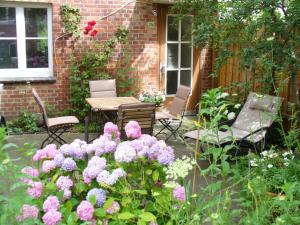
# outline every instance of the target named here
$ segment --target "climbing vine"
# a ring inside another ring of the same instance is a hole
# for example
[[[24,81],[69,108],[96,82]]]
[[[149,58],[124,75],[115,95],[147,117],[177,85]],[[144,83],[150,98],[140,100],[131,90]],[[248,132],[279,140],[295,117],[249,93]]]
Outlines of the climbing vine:
[[[80,35],[80,28],[79,26],[82,19],[81,15],[80,14],[80,10],[77,8],[65,4],[60,7],[60,13],[64,28],[65,33],[74,35],[75,37],[79,37]]]

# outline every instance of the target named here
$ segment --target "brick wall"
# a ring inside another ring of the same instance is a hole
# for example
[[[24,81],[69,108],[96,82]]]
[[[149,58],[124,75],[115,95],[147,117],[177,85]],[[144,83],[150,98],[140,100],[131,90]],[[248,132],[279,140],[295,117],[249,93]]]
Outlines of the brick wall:
[[[131,58],[131,67],[136,68],[141,81],[142,87],[152,86],[157,87],[158,83],[158,53],[156,17],[152,13],[152,5],[137,2],[130,4],[112,16],[97,23],[96,28],[100,30],[97,38],[101,41],[109,39],[120,25],[129,29],[129,46]],[[82,37],[79,41],[75,43],[70,39],[64,38],[57,41],[54,49],[56,57],[54,61],[54,72],[55,82],[33,83],[6,83],[2,94],[1,113],[5,116],[9,118],[17,116],[21,109],[27,109],[31,111],[38,111],[31,94],[31,88],[34,87],[46,103],[51,105],[55,110],[60,111],[69,106],[69,83],[68,79],[69,75],[70,56],[73,51],[80,52],[89,44],[91,37]],[[96,20],[100,17],[104,16],[118,8],[129,0],[37,0],[18,0],[18,2],[31,2],[48,3],[52,4],[53,16],[53,41],[62,34],[62,26],[59,13],[59,9],[62,4],[66,3],[79,8],[83,17],[82,26],[89,20]],[[118,58],[118,54],[123,47],[118,45],[109,66],[110,71],[114,71],[116,62]]]

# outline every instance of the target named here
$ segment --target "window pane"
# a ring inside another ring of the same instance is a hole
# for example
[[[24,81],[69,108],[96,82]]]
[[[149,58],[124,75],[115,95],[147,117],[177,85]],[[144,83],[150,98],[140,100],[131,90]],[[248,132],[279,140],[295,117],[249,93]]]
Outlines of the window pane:
[[[178,68],[178,44],[168,44],[167,51],[167,67],[170,68]]]
[[[179,35],[178,29],[179,27],[178,22],[175,17],[171,16],[168,16],[168,29],[167,40],[170,41],[178,41],[178,35],[179,37],[178,33]]]
[[[191,41],[191,37],[192,37],[191,33],[192,25],[192,18],[191,16],[187,16],[187,17],[182,18],[181,23],[181,40],[184,41]]]
[[[26,40],[26,46],[27,64],[27,68],[48,68],[48,40],[46,39],[42,39],[44,40]]]
[[[189,86],[190,88],[191,84],[191,71],[189,70],[181,70],[180,79],[180,84],[182,85]]]
[[[0,37],[16,37],[16,19],[15,8],[1,7],[0,8]]]
[[[47,9],[43,8],[25,8],[24,11],[25,15],[26,33],[26,37],[47,37]]]
[[[167,94],[176,94],[178,82],[178,71],[167,71]]]
[[[191,66],[191,49],[192,51],[190,44],[182,44],[181,47],[181,67],[184,68],[190,68]]]
[[[17,44],[16,40],[0,40],[0,68],[3,69],[14,68],[18,68],[17,51]]]

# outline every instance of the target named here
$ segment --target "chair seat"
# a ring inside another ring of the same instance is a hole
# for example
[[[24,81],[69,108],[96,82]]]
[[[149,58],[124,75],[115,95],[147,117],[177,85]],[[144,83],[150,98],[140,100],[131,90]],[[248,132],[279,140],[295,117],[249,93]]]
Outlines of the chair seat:
[[[204,139],[206,143],[207,142],[213,144],[223,144],[227,142],[231,142],[235,140],[237,141],[242,139],[251,133],[249,132],[232,127],[230,129],[224,132],[223,131],[219,131],[217,132],[212,130],[202,129],[199,132],[199,139],[200,141]],[[265,131],[263,131],[252,135],[251,136],[247,138],[247,140],[253,143],[255,143],[261,140],[265,135]],[[186,138],[197,139],[197,130],[196,130],[185,133],[183,136]]]
[[[167,119],[177,119],[179,118],[175,116],[166,111],[167,112],[156,112],[155,114],[155,118],[156,120]]]
[[[79,120],[74,116],[64,116],[62,117],[48,118],[48,126],[49,128],[59,126],[65,126],[77,124],[79,123]]]

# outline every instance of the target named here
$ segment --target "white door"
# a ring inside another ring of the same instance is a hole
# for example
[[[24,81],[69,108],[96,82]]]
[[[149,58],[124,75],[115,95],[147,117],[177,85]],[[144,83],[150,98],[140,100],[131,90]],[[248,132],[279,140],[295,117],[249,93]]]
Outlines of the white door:
[[[176,15],[167,15],[166,28],[166,58],[165,60],[166,64],[165,85],[166,95],[171,96],[175,94],[179,85],[183,85],[191,87],[193,70],[192,72],[193,64],[192,66],[193,58],[192,35],[191,29],[192,27],[192,16],[185,16],[180,20],[176,19]]]

